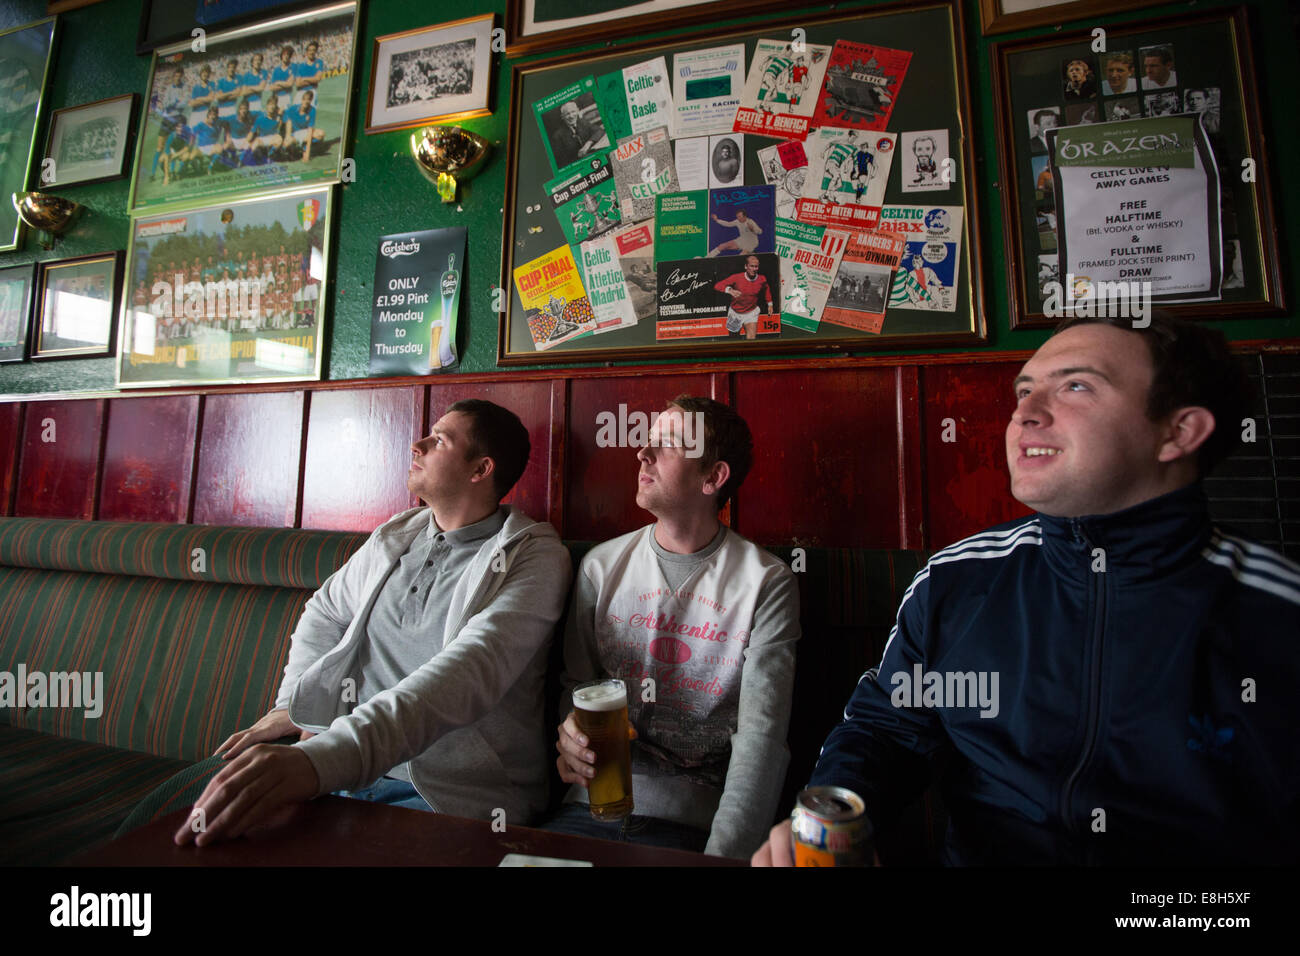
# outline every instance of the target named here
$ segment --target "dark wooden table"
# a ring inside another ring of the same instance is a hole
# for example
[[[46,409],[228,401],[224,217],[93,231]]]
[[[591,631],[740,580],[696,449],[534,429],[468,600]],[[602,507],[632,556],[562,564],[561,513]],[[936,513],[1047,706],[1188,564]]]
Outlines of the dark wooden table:
[[[550,833],[526,827],[507,826],[504,832],[493,832],[491,823],[326,795],[294,809],[281,821],[243,838],[199,848],[175,846],[172,836],[188,817],[188,811],[178,811],[69,861],[69,865],[81,867],[380,866],[461,866],[496,867],[508,853],[586,861],[599,866],[736,866],[744,863],[695,853]]]

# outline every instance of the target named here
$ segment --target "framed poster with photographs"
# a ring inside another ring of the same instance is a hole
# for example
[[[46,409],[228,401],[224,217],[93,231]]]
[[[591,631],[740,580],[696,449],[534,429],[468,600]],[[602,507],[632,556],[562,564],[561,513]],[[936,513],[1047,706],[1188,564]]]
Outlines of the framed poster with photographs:
[[[133,93],[54,112],[41,170],[41,186],[52,188],[106,181],[125,177],[129,149],[138,107],[138,96]]]
[[[1159,4],[1163,0],[979,0],[982,32],[987,35],[1011,32],[1036,27],[1055,25],[1082,18],[1129,11]]]
[[[50,68],[51,57],[56,31],[56,18],[48,18],[0,33],[0,201],[0,251],[16,249],[20,245],[22,224],[10,199],[11,194],[27,190],[35,146],[36,130]]]
[[[134,215],[174,204],[219,200],[255,191],[338,181],[350,104],[358,3],[353,0],[207,37],[203,52],[194,52],[189,41],[155,50],[137,143],[130,206]]]
[[[599,40],[607,40],[704,23],[715,24],[726,19],[791,6],[784,0],[752,0],[746,3],[735,0],[604,0],[585,9],[578,9],[568,0],[506,0],[507,53],[512,56],[587,44]]]
[[[35,264],[26,264],[18,266],[0,269],[0,363],[20,362],[26,358],[35,274]]]
[[[1246,9],[1241,6],[1179,17],[1119,24],[1107,27],[1107,53],[1093,53],[1091,32],[1086,30],[994,44],[995,111],[1003,147],[999,152],[1011,328],[1052,328],[1070,298],[1122,298],[1123,289],[1187,318],[1277,315],[1285,311],[1268,155],[1264,145]]]
[[[120,324],[117,372],[117,387],[243,383],[314,380],[320,377],[332,199],[332,187],[307,188],[133,219]]]
[[[375,38],[365,132],[370,133],[413,127],[433,122],[487,115],[492,75],[491,36],[494,14],[480,16]]]
[[[194,28],[200,28],[209,31],[215,28],[230,29],[275,13],[283,14],[300,11],[319,4],[319,0],[143,0],[135,52],[141,55],[150,53],[159,46],[192,39]]]
[[[38,263],[36,317],[32,340],[32,360],[107,356],[112,354],[116,308],[121,284],[123,254],[119,251]]]
[[[897,3],[847,15],[824,11],[794,20],[513,66],[501,285],[506,291],[498,344],[499,365],[785,354],[980,343],[986,336],[973,161],[964,130],[971,128],[960,2]],[[781,133],[824,112],[834,119],[816,123],[803,141]],[[794,25],[806,29],[806,50],[790,51],[787,39]],[[853,79],[866,68],[876,73],[866,82]]]

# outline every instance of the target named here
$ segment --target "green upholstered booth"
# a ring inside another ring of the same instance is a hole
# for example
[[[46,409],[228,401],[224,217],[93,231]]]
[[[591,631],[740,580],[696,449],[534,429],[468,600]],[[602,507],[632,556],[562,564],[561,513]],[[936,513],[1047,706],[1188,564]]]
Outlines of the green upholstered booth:
[[[209,757],[225,737],[259,719],[274,702],[296,620],[310,594],[365,541],[365,534],[19,518],[0,519],[0,671],[104,675],[98,717],[82,706],[0,705],[0,864],[57,864],[159,815],[189,806],[220,762]],[[816,760],[817,751],[863,671],[878,661],[903,592],[927,556],[908,551],[773,548],[773,552],[799,570],[803,635],[799,648],[790,744],[792,758],[781,806],[790,806]],[[901,826],[880,836],[886,862],[931,862],[942,835],[943,816],[928,797]],[[570,542],[571,556],[577,562],[591,544]],[[558,687],[559,640],[554,648],[552,689]]]

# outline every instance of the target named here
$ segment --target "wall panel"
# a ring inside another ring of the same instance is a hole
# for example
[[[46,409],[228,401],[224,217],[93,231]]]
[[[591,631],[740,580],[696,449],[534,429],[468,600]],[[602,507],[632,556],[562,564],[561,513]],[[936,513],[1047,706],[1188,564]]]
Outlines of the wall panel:
[[[928,546],[938,549],[989,526],[1031,513],[1011,496],[1005,453],[1005,430],[1014,406],[1011,383],[1024,363],[1002,362],[985,364],[931,366],[922,368],[924,474]]]
[[[760,543],[787,543],[811,546],[899,547],[899,461],[895,369],[888,367],[820,371],[808,370],[737,374],[734,378],[735,407],[748,423],[755,440],[755,467],[740,490],[737,512],[737,529]]]
[[[103,520],[186,522],[188,514],[200,398],[196,395],[113,400],[110,404],[100,498],[99,517]]]
[[[95,497],[101,454],[105,400],[75,400],[71,401],[40,401],[27,404],[15,514],[21,516],[76,518],[90,520],[95,517]]]
[[[311,395],[302,488],[301,527],[334,530],[369,531],[393,515],[418,503],[405,486],[411,456],[410,445],[419,437],[423,426],[424,390],[421,386],[319,391]]]
[[[197,524],[275,527],[293,527],[298,497],[304,397],[303,391],[247,394],[225,393],[208,395],[205,400],[192,520]]]

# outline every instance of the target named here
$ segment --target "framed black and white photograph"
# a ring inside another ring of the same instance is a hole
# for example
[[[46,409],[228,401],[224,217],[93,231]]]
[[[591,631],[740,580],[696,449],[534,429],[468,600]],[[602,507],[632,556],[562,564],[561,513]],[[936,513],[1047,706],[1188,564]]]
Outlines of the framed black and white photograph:
[[[35,270],[34,263],[0,269],[0,363],[19,362],[26,358]]]
[[[431,122],[488,115],[491,80],[491,38],[494,16],[489,14],[375,38],[365,133],[411,128]]]
[[[127,162],[138,106],[138,96],[132,93],[54,112],[39,180],[43,187],[57,187],[106,181],[125,177],[127,173]]]
[[[39,263],[37,286],[38,293],[37,316],[32,345],[33,360],[62,358],[107,356],[112,354],[117,302],[125,254],[119,251]]]

